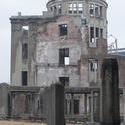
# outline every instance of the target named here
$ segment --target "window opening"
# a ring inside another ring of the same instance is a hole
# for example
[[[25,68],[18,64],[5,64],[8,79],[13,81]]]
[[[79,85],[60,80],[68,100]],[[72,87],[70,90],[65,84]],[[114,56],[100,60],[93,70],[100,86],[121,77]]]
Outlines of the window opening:
[[[82,14],[83,12],[83,5],[84,4],[80,3],[78,5],[78,10],[79,14]]]
[[[64,49],[59,49],[59,64],[62,65],[68,65],[69,63],[69,48],[62,48]]]
[[[94,4],[90,4],[89,11],[90,15],[93,16],[94,14]]]
[[[27,86],[27,71],[22,71],[22,84],[23,86]]]
[[[22,59],[24,60],[28,58],[28,44],[27,43],[23,43],[22,46]]]
[[[73,11],[75,15],[77,12],[77,4],[75,2],[73,5]]]
[[[37,104],[37,108],[39,111],[40,107],[40,101],[38,99]]]
[[[96,27],[96,38],[100,37],[99,36],[99,29],[100,28]]]
[[[69,65],[69,57],[65,57],[65,59],[64,62],[65,60],[65,65]]]
[[[57,11],[56,5],[54,5],[54,13],[58,12]]]
[[[91,43],[95,42],[94,39],[94,27],[90,27],[90,41]]]
[[[61,14],[62,12],[62,5],[60,3],[58,6],[58,13]]]
[[[69,7],[69,12],[68,10],[69,14],[72,14],[72,4],[70,2]]]
[[[29,113],[30,111],[30,105],[29,107],[30,103],[30,99],[31,99],[30,95],[26,95],[25,98],[26,96],[25,101],[25,113]]]
[[[51,7],[50,10],[53,11],[53,7]]]
[[[102,15],[103,9],[103,8],[104,7],[100,6],[100,17],[102,17],[103,13]]]
[[[80,100],[76,99],[74,101],[74,114],[79,114],[79,101]]]
[[[93,71],[97,71],[97,62],[93,61],[91,61],[90,64],[90,71],[95,72]]]
[[[69,86],[69,77],[59,77],[59,82],[65,86],[65,87],[68,86]]]
[[[97,72],[98,68],[97,65],[97,61],[95,60],[89,60],[89,82],[93,82],[96,83],[97,81]]]
[[[100,32],[100,37],[103,38],[103,29],[101,27]]]
[[[60,35],[61,36],[67,35],[67,24],[61,24],[63,25],[59,25]]]
[[[28,31],[29,30],[29,26],[22,26],[22,29]]]
[[[97,5],[95,5],[95,16],[98,17],[99,17],[100,13],[99,15],[99,6]]]

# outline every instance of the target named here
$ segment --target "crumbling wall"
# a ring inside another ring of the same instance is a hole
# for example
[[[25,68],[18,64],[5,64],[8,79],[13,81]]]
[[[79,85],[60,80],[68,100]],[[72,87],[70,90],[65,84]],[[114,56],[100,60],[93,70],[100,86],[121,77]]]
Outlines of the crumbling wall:
[[[22,51],[21,47],[22,43],[21,41],[22,31],[21,24],[19,23],[12,23],[11,26],[12,24],[11,28],[12,26],[11,31],[11,42],[12,40],[11,45],[11,79],[12,85],[21,85],[21,79],[20,75],[21,77],[21,71],[20,73],[22,62],[22,57],[21,59]]]
[[[66,16],[62,16],[55,22],[46,23],[41,25],[39,24],[37,31],[36,51],[36,58],[37,66],[36,79],[37,85],[42,85],[49,84],[49,85],[53,82],[57,82],[59,81],[59,77],[69,77],[71,86],[77,86],[79,83],[79,78],[77,66],[78,60],[80,60],[81,52],[81,38],[80,29],[74,24],[73,20]],[[62,48],[69,48],[69,66],[60,66],[59,61],[59,49],[61,49]],[[59,25],[63,25],[61,24],[67,24],[67,35],[63,36],[60,36]]]
[[[48,86],[55,82],[55,81],[57,82],[59,81],[59,77],[69,77],[69,81],[70,81],[69,85],[72,86],[77,86],[79,83],[79,77],[77,69],[77,67],[74,67],[70,66],[72,67],[68,67],[62,68],[64,67],[59,67],[57,66],[56,68],[52,66],[48,67],[49,66],[45,67],[38,67],[37,74],[37,84],[39,85]]]
[[[125,87],[125,77],[124,79],[125,75],[125,58],[124,57],[120,57],[118,60],[119,66],[119,84],[120,82],[119,86],[121,87]]]
[[[22,88],[18,88],[17,90],[17,87],[15,92],[15,88],[13,88],[11,87],[11,113],[10,117],[14,118],[15,120],[15,118],[26,119],[39,119],[43,116],[41,116],[43,108],[41,105],[40,94],[40,87],[39,89],[35,89],[35,90],[31,88],[30,87],[30,91],[27,87],[23,89],[25,89],[25,92]],[[22,89],[21,90],[21,91],[18,90]]]

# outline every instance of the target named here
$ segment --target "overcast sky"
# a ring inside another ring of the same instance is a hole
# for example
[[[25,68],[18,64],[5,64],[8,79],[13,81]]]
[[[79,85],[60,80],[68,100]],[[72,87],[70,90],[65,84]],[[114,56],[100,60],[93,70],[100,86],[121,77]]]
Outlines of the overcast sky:
[[[11,33],[9,17],[13,15],[17,15],[18,11],[22,12],[22,15],[41,15],[42,13],[42,11],[46,10],[46,2],[49,0],[1,0],[0,3],[0,42],[0,83],[5,82],[9,83],[10,81],[10,47]],[[106,1],[108,2],[108,30],[109,34],[113,34],[118,40],[118,44],[119,48],[125,48],[124,39],[125,33],[124,29],[125,31],[125,0],[110,0]]]

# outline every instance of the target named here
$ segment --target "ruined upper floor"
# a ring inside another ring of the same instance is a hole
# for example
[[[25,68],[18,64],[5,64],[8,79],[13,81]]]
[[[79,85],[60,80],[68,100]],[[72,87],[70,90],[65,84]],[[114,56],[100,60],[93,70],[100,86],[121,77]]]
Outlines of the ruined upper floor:
[[[107,6],[108,6],[105,0],[49,0],[47,4],[47,6],[48,12],[49,12],[55,15],[63,15],[78,16],[84,15],[87,19],[89,17],[99,19],[99,18],[102,19],[106,19],[106,14]]]

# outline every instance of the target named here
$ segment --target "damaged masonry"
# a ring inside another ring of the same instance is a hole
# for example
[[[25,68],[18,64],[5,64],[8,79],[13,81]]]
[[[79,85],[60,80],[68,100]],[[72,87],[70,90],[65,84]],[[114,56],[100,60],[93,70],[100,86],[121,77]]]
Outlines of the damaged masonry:
[[[113,55],[108,54],[107,47],[107,4],[105,0],[60,0],[50,0],[47,4],[47,11],[42,13],[44,15],[34,16],[24,16],[19,13],[18,16],[13,16],[10,18],[11,24],[11,85],[2,84],[0,87],[1,91],[0,104],[0,117],[6,117],[28,119],[46,119],[46,108],[42,108],[46,99],[43,95],[45,88],[50,86],[54,83],[58,83],[62,84],[65,88],[66,93],[65,96],[65,119],[68,120],[83,121],[87,120],[88,121],[97,122],[101,120],[101,111],[100,100],[101,94],[100,90],[102,86],[101,68],[104,58],[108,58],[117,59],[118,63],[119,70],[120,104],[120,117],[122,122],[125,118],[124,107],[124,93],[125,81],[124,77],[125,71],[124,72],[125,64],[125,56]],[[5,101],[7,105],[3,105],[1,99]],[[6,91],[2,91],[4,87]]]

